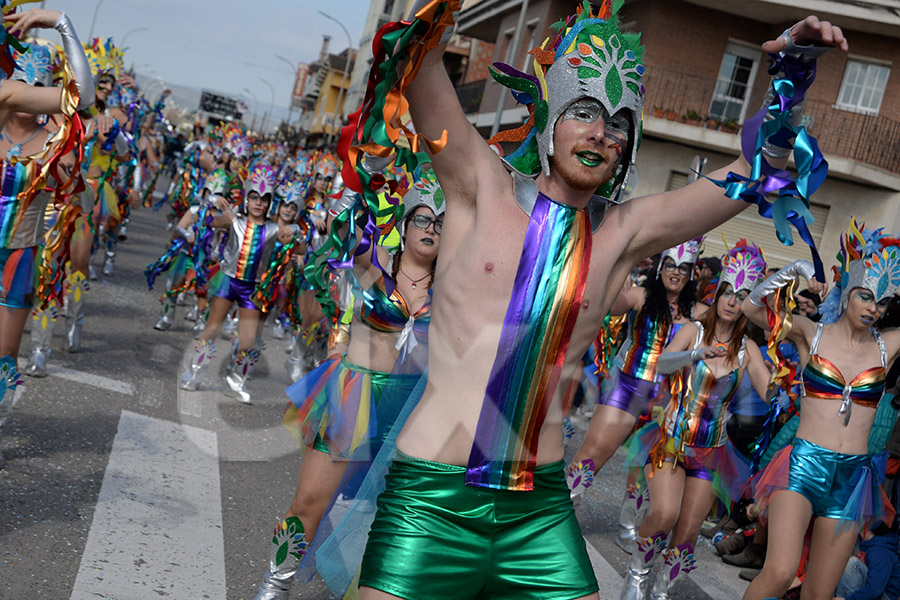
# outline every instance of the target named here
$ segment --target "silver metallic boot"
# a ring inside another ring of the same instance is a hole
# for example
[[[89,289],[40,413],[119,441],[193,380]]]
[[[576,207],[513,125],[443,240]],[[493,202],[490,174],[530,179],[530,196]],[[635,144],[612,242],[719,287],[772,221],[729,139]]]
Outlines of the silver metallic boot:
[[[226,317],[220,334],[223,339],[229,339],[236,333],[238,326],[238,313],[236,309]]]
[[[204,373],[208,368],[215,354],[215,343],[211,340],[200,340],[194,344],[194,350],[190,366],[185,371],[178,386],[182,389],[190,391],[196,390],[203,377]]]
[[[593,483],[595,465],[592,459],[588,458],[577,462],[569,466],[566,475],[567,483],[570,490],[570,497],[576,505],[580,502],[580,498]]]
[[[684,543],[673,549],[668,547],[663,554],[663,562],[658,571],[654,574],[650,596],[650,600],[669,600],[668,591],[677,580],[688,574],[696,568],[696,563],[694,555],[694,546],[690,543]]]
[[[190,310],[185,314],[184,319],[191,321],[196,321],[199,316],[199,308],[195,303]]]
[[[629,554],[633,552],[639,526],[645,517],[649,509],[649,491],[647,485],[633,484],[626,489],[620,514],[618,532],[615,542],[622,550]]]
[[[259,357],[259,353],[256,349],[252,348],[238,352],[233,361],[231,370],[227,375],[225,379],[231,393],[230,395],[240,402],[246,404],[252,404],[252,400],[246,385]]]
[[[0,357],[0,430],[11,412],[16,388],[24,381],[17,369],[17,365],[15,359],[8,355]],[[5,459],[0,451],[0,469],[5,463]]]
[[[652,567],[659,555],[663,553],[667,538],[665,533],[660,532],[645,538],[637,537],[635,550],[628,561],[623,589],[619,600],[646,600],[649,589],[649,581]]]
[[[53,327],[58,315],[55,301],[51,300],[46,309],[36,309],[32,315],[31,330],[32,350],[23,373],[32,377],[45,378],[48,374],[46,365],[47,359],[50,355]]]
[[[291,347],[290,354],[286,360],[284,366],[291,380],[294,382],[298,381],[304,374],[304,357],[302,349],[302,341],[298,333]]]
[[[67,326],[66,339],[66,351],[75,352],[79,351],[81,343],[81,335],[85,321],[84,304],[86,294],[90,287],[88,281],[81,272],[73,272],[68,278],[68,290],[66,298],[66,322]]]
[[[292,516],[278,523],[275,529],[266,572],[262,582],[258,587],[258,592],[252,600],[288,600],[293,579],[307,550],[307,543],[302,523],[299,518]]]
[[[160,317],[154,325],[154,329],[162,331],[167,331],[173,327],[176,308],[176,303],[167,293],[161,300],[161,310]]]
[[[114,269],[114,265],[116,254],[115,250],[106,250],[102,269],[102,273],[104,276],[111,277],[113,274]]]

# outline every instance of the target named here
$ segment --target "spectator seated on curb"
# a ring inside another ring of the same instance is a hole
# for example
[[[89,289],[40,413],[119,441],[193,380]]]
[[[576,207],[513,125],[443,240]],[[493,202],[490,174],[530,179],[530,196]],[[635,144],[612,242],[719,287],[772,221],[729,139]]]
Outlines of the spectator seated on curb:
[[[897,600],[900,595],[900,556],[898,556],[898,537],[896,524],[892,528],[882,523],[866,532],[860,546],[861,561],[856,555],[850,558],[836,590],[835,600]]]

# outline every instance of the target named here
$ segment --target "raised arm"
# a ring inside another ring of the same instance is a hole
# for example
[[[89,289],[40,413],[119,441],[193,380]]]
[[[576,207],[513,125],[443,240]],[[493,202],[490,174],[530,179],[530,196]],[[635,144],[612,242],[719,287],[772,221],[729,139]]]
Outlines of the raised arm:
[[[625,251],[626,260],[650,255],[708,231],[741,212],[748,206],[744,201],[726,198],[722,189],[706,179],[702,178],[692,184],[681,189],[652,195],[633,200],[615,209],[618,215],[617,221],[631,233],[631,240]],[[786,49],[806,61],[807,53],[812,54],[807,45],[822,47],[836,47],[846,52],[848,47],[840,28],[811,16],[795,25],[786,33],[794,40],[789,49],[785,34],[762,45],[765,52],[776,53]],[[750,175],[750,166],[742,155],[729,166],[709,174],[709,178],[723,180],[730,171],[746,177]],[[783,167],[787,157],[773,158],[769,155],[768,162],[775,168]],[[822,48],[812,48],[819,53]]]
[[[616,299],[613,303],[609,311],[611,315],[618,316],[626,314],[632,310],[639,310],[643,305],[646,295],[646,289],[640,286],[632,286],[627,278],[625,284]]]
[[[71,69],[79,96],[78,109],[86,108],[94,104],[94,89],[92,75],[83,49],[71,22],[66,14],[58,11],[35,8],[23,13],[15,13],[5,17],[5,21],[12,24],[7,31],[12,34],[23,33],[32,28],[53,28],[60,32],[66,57]],[[25,112],[33,114],[53,114],[62,112],[63,92],[62,88],[54,87],[47,88],[31,86],[20,81],[6,80],[0,88],[0,118],[4,123],[11,112]]]
[[[787,285],[793,285],[795,280],[801,277],[807,280],[811,291],[817,293],[824,292],[827,286],[813,279],[814,271],[812,264],[808,261],[799,260],[781,269],[758,285],[748,296],[742,304],[741,309],[744,315],[753,323],[765,330],[769,329],[767,306],[770,301],[770,296],[780,289]],[[812,320],[800,315],[792,315],[792,325],[787,337],[799,348],[807,348],[817,325]]]
[[[415,79],[409,86],[406,93],[412,118],[417,132],[432,140],[440,139],[445,130],[447,134],[447,144],[442,150],[432,156],[432,163],[447,200],[449,213],[454,204],[466,204],[473,207],[478,188],[483,187],[487,177],[501,177],[509,179],[500,160],[468,121],[463,111],[443,63],[443,56],[446,46],[443,42],[425,56]],[[420,0],[416,7],[426,3]]]

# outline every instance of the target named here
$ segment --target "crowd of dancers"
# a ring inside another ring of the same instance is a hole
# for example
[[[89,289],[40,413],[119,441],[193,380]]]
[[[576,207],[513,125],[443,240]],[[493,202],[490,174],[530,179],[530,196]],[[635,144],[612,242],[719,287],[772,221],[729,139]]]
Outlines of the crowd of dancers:
[[[162,153],[163,103],[144,99],[111,39],[82,45],[65,14],[43,9],[8,14],[6,79],[0,92],[3,258],[0,298],[0,355],[7,390],[0,400],[0,426],[17,383],[20,338],[31,314],[31,351],[23,373],[46,377],[54,323],[64,314],[66,350],[79,351],[94,252],[102,255],[102,274],[111,276],[131,210],[152,205],[169,211],[168,247],[144,272],[162,305],[155,329],[170,330],[182,304],[197,336],[179,386],[189,394],[207,385],[215,353],[228,352],[226,386],[235,401],[252,404],[254,372],[267,324],[275,337],[292,339],[286,369],[293,383],[283,420],[303,449],[295,494],[274,529],[268,565],[255,600],[287,599],[294,581],[319,573],[335,594],[358,593],[361,598],[599,598],[598,587],[573,507],[618,448],[624,445],[628,478],[615,542],[630,555],[620,598],[666,600],[673,583],[697,568],[693,547],[707,516],[749,506],[768,534],[765,561],[743,598],[779,598],[802,576],[802,598],[831,600],[860,535],[893,528],[893,507],[884,490],[884,441],[872,443],[873,422],[895,386],[888,373],[900,350],[900,335],[881,320],[900,286],[900,239],[853,219],[842,237],[831,292],[819,257],[769,269],[759,245],[742,239],[702,273],[703,235],[754,202],[783,230],[792,226],[804,234],[809,196],[822,181],[824,160],[813,143],[793,174],[784,168],[802,129],[803,98],[823,52],[848,47],[840,28],[810,16],[762,46],[772,57],[773,83],[757,116],[744,125],[744,156],[679,190],[629,200],[621,189],[638,155],[644,88],[640,36],[619,31],[620,2],[584,3],[535,50],[530,74],[496,62],[490,74],[530,110],[526,123],[485,143],[464,117],[441,60],[460,2],[420,1],[407,20],[386,25],[375,42],[366,99],[343,130],[337,149],[301,149],[259,141],[238,124],[196,126],[161,200],[154,197]],[[571,465],[562,459],[579,401],[592,418]],[[56,27],[62,48],[20,43],[14,36],[33,27]],[[797,281],[807,286],[806,301],[825,299],[819,309],[799,310]],[[881,593],[900,593],[900,573]]]

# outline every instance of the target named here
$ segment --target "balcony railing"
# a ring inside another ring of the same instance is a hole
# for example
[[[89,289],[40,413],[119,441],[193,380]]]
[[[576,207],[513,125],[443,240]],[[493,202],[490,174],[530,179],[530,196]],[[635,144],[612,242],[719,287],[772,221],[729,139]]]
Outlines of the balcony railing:
[[[829,102],[808,100],[804,112],[809,130],[818,140],[820,148],[825,156],[833,155],[854,160],[895,173],[900,174],[900,121],[879,116],[870,115],[835,109]],[[690,111],[695,111],[704,116],[708,114],[711,106],[723,106],[721,88],[713,77],[652,68],[647,70],[645,81],[647,92],[645,103],[645,114],[654,115],[654,109],[667,112],[679,118]],[[765,90],[757,88],[750,92],[745,117],[753,116],[760,106]],[[734,110],[733,103],[725,102],[729,110]],[[732,115],[712,115],[721,118]],[[713,104],[714,97],[720,101]]]
[[[487,79],[482,80],[461,85],[456,87],[457,96],[465,114],[470,114],[478,112],[482,99]]]

